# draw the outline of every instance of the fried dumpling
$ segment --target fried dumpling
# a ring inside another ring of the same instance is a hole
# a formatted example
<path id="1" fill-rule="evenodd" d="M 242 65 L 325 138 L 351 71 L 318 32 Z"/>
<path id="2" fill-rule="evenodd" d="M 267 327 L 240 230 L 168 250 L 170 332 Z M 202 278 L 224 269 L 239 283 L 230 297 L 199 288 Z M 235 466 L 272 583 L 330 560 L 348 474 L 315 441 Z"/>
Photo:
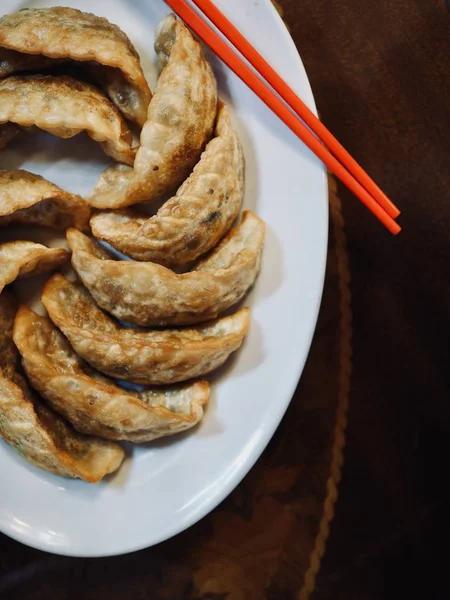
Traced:
<path id="1" fill-rule="evenodd" d="M 159 24 L 156 32 L 155 47 L 161 72 L 154 95 L 149 105 L 147 120 L 141 132 L 140 143 L 133 169 L 119 165 L 108 168 L 102 174 L 89 198 L 90 203 L 97 208 L 119 208 L 138 203 L 153 201 L 175 188 L 187 177 L 197 162 L 204 147 L 212 134 L 217 108 L 217 86 L 215 77 L 199 43 L 194 39 L 188 29 L 171 14 Z"/>
<path id="2" fill-rule="evenodd" d="M 22 279 L 54 270 L 66 262 L 69 258 L 69 252 L 61 248 L 49 248 L 41 244 L 28 241 L 12 241 L 0 244 L 0 294 L 4 287 L 17 279 Z"/>
<path id="3" fill-rule="evenodd" d="M 120 446 L 114 443 L 78 433 L 58 415 L 46 407 L 35 395 L 19 372 L 19 355 L 12 340 L 12 330 L 14 321 L 15 309 L 10 296 L 3 292 L 0 296 L 0 437 L 30 463 L 46 471 L 63 476 L 82 479 L 88 482 L 97 482 L 106 475 L 117 470 L 124 459 L 124 451 Z"/>
<path id="4" fill-rule="evenodd" d="M 57 329 L 48 318 L 39 316 L 25 307 L 21 307 L 16 316 L 14 328 L 14 341 L 22 356 L 23 365 L 33 387 L 38 390 L 51 406 L 67 418 L 79 431 L 110 439 L 131 441 L 138 443 L 177 433 L 190 428 L 197 424 L 203 417 L 203 407 L 209 399 L 209 386 L 207 382 L 197 382 L 177 388 L 155 388 L 140 392 L 126 390 L 91 369 L 72 349 L 66 339 Z"/>
<path id="5" fill-rule="evenodd" d="M 80 478 L 89 483 L 97 483 L 106 475 L 114 472 L 119 468 L 125 457 L 124 451 L 118 444 L 77 432 L 60 417 L 35 398 L 26 385 L 25 380 L 18 376 L 14 382 L 2 376 L 0 368 L 0 436 L 29 463 L 51 473 L 71 478 Z"/>
<path id="6" fill-rule="evenodd" d="M 77 353 L 99 371 L 116 378 L 143 384 L 171 384 L 201 376 L 221 366 L 233 352 L 239 348 L 249 328 L 250 312 L 248 308 L 243 308 L 231 315 L 192 329 L 150 330 L 123 327 L 106 315 L 96 304 L 92 297 L 83 286 L 71 282 L 57 273 L 47 282 L 42 295 L 42 301 L 53 323 L 61 330 Z"/>
<path id="7" fill-rule="evenodd" d="M 165 203 L 155 216 L 150 217 L 129 211 L 106 211 L 94 216 L 91 220 L 91 227 L 94 235 L 110 244 L 119 251 L 137 260 L 150 261 L 172 268 L 182 266 L 191 262 L 214 247 L 230 228 L 239 212 L 244 197 L 244 157 L 238 137 L 231 124 L 227 108 L 223 104 L 219 109 L 216 127 L 216 137 L 209 142 L 193 172 L 178 190 L 175 196 Z"/>
<path id="8" fill-rule="evenodd" d="M 151 93 L 142 70 L 138 53 L 129 39 L 121 29 L 104 18 L 69 7 L 54 7 L 50 8 L 24 9 L 15 13 L 4 15 L 0 20 L 0 78 L 25 70 L 30 71 L 51 67 L 71 60 L 82 65 L 107 94 L 111 100 L 126 118 L 142 126 L 146 120 Z"/>
<path id="9" fill-rule="evenodd" d="M 97 243 L 75 229 L 68 230 L 67 237 L 72 253 L 72 265 L 85 285 L 102 308 L 119 319 L 139 325 L 180 325 L 202 322 L 215 317 L 241 300 L 254 282 L 259 272 L 264 238 L 264 222 L 251 212 L 245 210 L 241 224 L 232 229 L 210 256 L 199 263 L 193 271 L 178 274 L 160 265 L 151 262 L 113 261 L 112 254 Z"/>
<path id="10" fill-rule="evenodd" d="M 135 153 L 131 146 L 132 142 L 132 134 L 116 107 L 93 86 L 68 76 L 28 75 L 24 76 L 12 76 L 0 81 L 0 124 L 11 122 L 24 127 L 36 127 L 64 139 L 70 138 L 83 131 L 100 144 L 106 154 L 113 157 L 116 161 L 132 165 Z"/>
<path id="11" fill-rule="evenodd" d="M 88 230 L 91 210 L 87 203 L 79 196 L 68 192 L 40 176 L 23 170 L 0 170 L 0 228 L 11 224 L 26 225 L 35 225 L 58 229 L 65 229 L 74 226 L 82 230 Z"/>

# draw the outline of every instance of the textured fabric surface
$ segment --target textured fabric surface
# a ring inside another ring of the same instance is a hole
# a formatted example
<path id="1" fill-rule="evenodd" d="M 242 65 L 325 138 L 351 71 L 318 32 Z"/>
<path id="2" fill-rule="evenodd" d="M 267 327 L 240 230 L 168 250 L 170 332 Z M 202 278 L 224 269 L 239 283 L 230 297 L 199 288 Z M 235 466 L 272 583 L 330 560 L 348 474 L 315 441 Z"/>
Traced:
<path id="1" fill-rule="evenodd" d="M 450 10 L 445 0 L 281 0 L 285 18 L 304 61 L 322 119 L 404 212 L 400 219 L 404 230 L 396 240 L 344 189 L 339 186 L 348 237 L 354 329 L 353 373 L 344 471 L 337 511 L 314 598 L 318 600 L 387 600 L 412 595 L 438 599 L 450 597 L 445 551 L 437 551 L 438 538 L 449 539 L 448 467 L 450 420 L 449 337 L 450 261 L 449 256 L 450 196 Z"/>

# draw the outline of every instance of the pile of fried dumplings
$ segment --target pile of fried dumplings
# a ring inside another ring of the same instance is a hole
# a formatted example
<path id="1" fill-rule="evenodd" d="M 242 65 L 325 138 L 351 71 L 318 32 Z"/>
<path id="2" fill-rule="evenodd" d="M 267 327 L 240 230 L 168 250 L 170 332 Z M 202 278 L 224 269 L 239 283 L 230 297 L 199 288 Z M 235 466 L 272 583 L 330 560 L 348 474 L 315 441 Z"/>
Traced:
<path id="1" fill-rule="evenodd" d="M 265 223 L 251 211 L 241 212 L 245 186 L 245 166 L 242 148 L 225 103 L 218 98 L 216 78 L 197 39 L 170 13 L 156 28 L 154 47 L 160 74 L 153 95 L 144 75 L 138 53 L 124 31 L 104 18 L 63 6 L 44 9 L 27 9 L 0 17 L 0 150 L 42 130 L 60 138 L 70 138 L 84 132 L 116 162 L 101 173 L 92 191 L 85 198 L 67 191 L 36 174 L 22 170 L 0 170 L 0 227 L 33 226 L 65 231 L 69 250 L 20 239 L 0 243 L 0 436 L 28 462 L 48 472 L 94 483 L 120 468 L 126 453 L 120 442 L 143 443 L 192 428 L 202 420 L 211 390 L 203 376 L 222 365 L 241 345 L 250 327 L 250 309 L 236 308 L 258 277 L 264 240 Z M 47 273 L 41 298 L 46 317 L 20 305 L 14 294 L 14 281 Z M 168 198 L 153 215 L 146 207 L 161 198 Z"/>

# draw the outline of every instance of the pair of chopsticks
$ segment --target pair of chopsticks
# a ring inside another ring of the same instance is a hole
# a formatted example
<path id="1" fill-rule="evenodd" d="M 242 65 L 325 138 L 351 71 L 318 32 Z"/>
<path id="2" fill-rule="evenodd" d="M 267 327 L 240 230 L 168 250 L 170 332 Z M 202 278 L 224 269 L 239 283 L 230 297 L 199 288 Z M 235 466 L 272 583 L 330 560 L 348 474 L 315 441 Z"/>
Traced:
<path id="1" fill-rule="evenodd" d="M 183 0 L 164 0 L 172 9 L 222 60 L 308 147 L 354 194 L 395 236 L 402 229 L 394 219 L 399 215 L 400 211 L 354 159 L 303 102 L 298 96 L 215 5 L 211 0 L 191 0 L 254 68 L 261 75 L 260 79 L 247 65 L 191 7 Z"/>

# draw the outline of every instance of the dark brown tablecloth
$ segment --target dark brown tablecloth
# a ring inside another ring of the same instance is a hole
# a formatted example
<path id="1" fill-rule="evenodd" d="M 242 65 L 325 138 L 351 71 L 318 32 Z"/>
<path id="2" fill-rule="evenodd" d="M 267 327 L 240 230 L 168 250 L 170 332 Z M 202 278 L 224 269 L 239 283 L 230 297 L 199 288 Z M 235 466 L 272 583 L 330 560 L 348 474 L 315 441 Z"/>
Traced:
<path id="1" fill-rule="evenodd" d="M 443 0 L 279 0 L 306 67 L 323 121 L 403 210 L 401 220 L 404 230 L 398 238 L 392 238 L 346 190 L 340 189 L 348 235 L 354 331 L 353 372 L 345 466 L 336 515 L 316 591 L 315 599 L 383 600 L 402 597 L 450 598 L 447 553 L 449 529 L 450 387 L 449 369 L 450 232 L 450 14 L 448 4 Z"/>

